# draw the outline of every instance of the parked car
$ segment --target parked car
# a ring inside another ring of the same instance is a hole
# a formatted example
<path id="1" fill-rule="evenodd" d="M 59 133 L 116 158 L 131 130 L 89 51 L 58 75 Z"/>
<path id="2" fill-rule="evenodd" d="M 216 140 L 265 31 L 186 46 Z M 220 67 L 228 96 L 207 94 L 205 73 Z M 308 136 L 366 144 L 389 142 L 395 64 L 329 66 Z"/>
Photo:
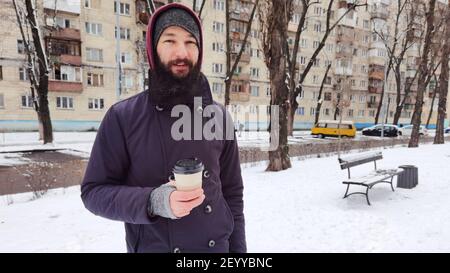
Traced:
<path id="1" fill-rule="evenodd" d="M 362 134 L 366 136 L 381 136 L 382 132 L 383 125 L 378 124 L 373 126 L 365 128 L 362 130 Z M 397 137 L 399 134 L 399 129 L 397 126 L 393 125 L 384 125 L 384 131 L 383 135 L 386 137 Z"/>
<path id="2" fill-rule="evenodd" d="M 319 121 L 311 130 L 311 135 L 315 135 L 321 138 L 330 137 L 355 137 L 356 133 L 356 128 L 352 121 L 342 121 L 339 125 L 339 121 L 329 120 L 329 121 L 325 120 L 323 121 Z"/>
<path id="3" fill-rule="evenodd" d="M 399 135 L 410 136 L 412 132 L 413 129 L 413 125 L 407 125 L 400 128 L 399 129 Z M 426 126 L 420 126 L 419 133 L 421 135 L 428 135 L 428 130 L 424 127 Z"/>
<path id="4" fill-rule="evenodd" d="M 446 134 L 450 134 L 450 127 L 449 127 L 445 129 L 444 132 Z"/>

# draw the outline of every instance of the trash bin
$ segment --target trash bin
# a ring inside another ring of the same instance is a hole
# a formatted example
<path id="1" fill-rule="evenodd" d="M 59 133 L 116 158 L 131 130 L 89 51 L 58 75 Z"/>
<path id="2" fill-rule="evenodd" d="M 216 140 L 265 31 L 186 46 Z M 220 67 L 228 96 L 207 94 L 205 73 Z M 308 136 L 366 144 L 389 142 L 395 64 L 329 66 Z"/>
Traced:
<path id="1" fill-rule="evenodd" d="M 404 169 L 402 173 L 398 175 L 397 186 L 397 187 L 402 188 L 410 189 L 413 188 L 418 185 L 418 169 L 416 166 L 412 165 L 402 165 L 398 167 Z"/>

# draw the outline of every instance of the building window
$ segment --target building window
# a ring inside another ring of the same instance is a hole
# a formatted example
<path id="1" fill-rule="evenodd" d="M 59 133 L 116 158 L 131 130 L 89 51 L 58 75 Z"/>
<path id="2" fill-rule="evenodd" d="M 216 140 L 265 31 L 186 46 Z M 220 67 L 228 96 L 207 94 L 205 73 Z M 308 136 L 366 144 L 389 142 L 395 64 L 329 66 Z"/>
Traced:
<path id="1" fill-rule="evenodd" d="M 320 43 L 319 41 L 313 41 L 313 48 L 315 49 L 319 47 Z"/>
<path id="2" fill-rule="evenodd" d="M 251 74 L 250 72 L 251 77 L 255 78 L 259 78 L 259 68 L 250 68 L 250 70 Z"/>
<path id="3" fill-rule="evenodd" d="M 19 68 L 19 79 L 22 81 L 28 81 L 29 79 L 27 71 L 25 68 Z"/>
<path id="4" fill-rule="evenodd" d="M 213 32 L 219 33 L 223 33 L 224 31 L 224 24 L 219 22 L 214 21 L 213 24 Z"/>
<path id="5" fill-rule="evenodd" d="M 4 67 L 0 66 L 0 80 L 3 80 L 3 68 Z"/>
<path id="6" fill-rule="evenodd" d="M 0 108 L 4 108 L 4 95 L 0 93 Z"/>
<path id="7" fill-rule="evenodd" d="M 332 78 L 328 76 L 327 76 L 324 83 L 326 85 L 331 85 Z"/>
<path id="8" fill-rule="evenodd" d="M 213 93 L 220 94 L 222 94 L 223 90 L 223 83 L 213 83 Z"/>
<path id="9" fill-rule="evenodd" d="M 23 108 L 32 108 L 33 106 L 33 100 L 31 95 L 22 95 L 21 98 L 21 104 Z"/>
<path id="10" fill-rule="evenodd" d="M 301 48 L 307 48 L 307 40 L 305 39 L 301 39 L 301 43 L 300 44 Z"/>
<path id="11" fill-rule="evenodd" d="M 259 96 L 259 86 L 251 86 L 251 95 L 256 97 Z"/>
<path id="12" fill-rule="evenodd" d="M 132 57 L 131 53 L 127 52 L 122 52 L 121 55 L 121 63 L 124 64 L 132 64 Z"/>
<path id="13" fill-rule="evenodd" d="M 25 45 L 23 40 L 17 40 L 17 45 L 18 53 L 21 54 L 25 54 Z"/>
<path id="14" fill-rule="evenodd" d="M 54 65 L 53 75 L 52 79 L 57 80 L 66 81 L 77 82 L 81 82 L 81 69 L 80 67 L 76 67 L 63 65 Z"/>
<path id="15" fill-rule="evenodd" d="M 315 107 L 311 107 L 310 110 L 310 115 L 313 116 L 315 115 L 316 109 Z"/>
<path id="16" fill-rule="evenodd" d="M 99 110 L 104 109 L 104 99 L 102 98 L 89 98 L 88 101 L 88 109 L 95 110 Z"/>
<path id="17" fill-rule="evenodd" d="M 369 116 L 372 117 L 376 116 L 375 115 L 375 110 L 370 110 L 369 112 Z"/>
<path id="18" fill-rule="evenodd" d="M 363 26 L 365 29 L 369 29 L 369 21 L 368 20 L 364 20 L 363 22 Z"/>
<path id="19" fill-rule="evenodd" d="M 56 22 L 56 26 L 58 26 L 60 28 L 70 28 L 71 26 L 71 24 L 70 19 L 60 18 L 62 17 L 57 17 L 55 18 Z"/>
<path id="20" fill-rule="evenodd" d="M 223 73 L 223 65 L 221 64 L 213 63 L 212 68 L 212 72 L 215 73 Z"/>
<path id="21" fill-rule="evenodd" d="M 119 14 L 122 15 L 130 15 L 130 4 L 126 3 L 120 3 L 119 6 L 120 7 Z M 117 7 L 116 3 L 118 2 L 114 1 L 114 12 L 117 13 Z"/>
<path id="22" fill-rule="evenodd" d="M 214 42 L 213 44 L 212 42 L 212 47 L 213 51 L 218 52 L 223 52 L 224 50 L 224 44 L 222 43 Z"/>
<path id="23" fill-rule="evenodd" d="M 365 115 L 365 111 L 363 110 L 359 110 L 358 113 L 359 118 L 360 117 L 364 117 Z"/>
<path id="24" fill-rule="evenodd" d="M 133 79 L 132 75 L 122 75 L 122 80 L 123 78 L 122 85 L 123 87 L 127 89 L 129 89 L 133 88 Z"/>
<path id="25" fill-rule="evenodd" d="M 223 0 L 214 0 L 213 3 L 213 8 L 216 10 L 224 11 L 225 3 Z M 200 0 L 199 2 L 201 2 Z"/>
<path id="26" fill-rule="evenodd" d="M 354 110 L 353 109 L 349 109 L 348 112 L 348 117 L 353 117 Z"/>
<path id="27" fill-rule="evenodd" d="M 359 98 L 359 102 L 361 103 L 365 103 L 366 101 L 366 96 L 364 95 L 360 95 Z"/>
<path id="28" fill-rule="evenodd" d="M 323 112 L 325 114 L 323 115 L 329 116 L 330 114 L 330 109 L 329 108 L 325 108 Z"/>
<path id="29" fill-rule="evenodd" d="M 97 36 L 102 36 L 102 24 L 86 22 L 85 24 L 86 32 L 86 33 Z"/>
<path id="30" fill-rule="evenodd" d="M 73 109 L 73 98 L 71 97 L 57 97 L 56 100 L 56 107 L 59 109 Z"/>
<path id="31" fill-rule="evenodd" d="M 102 74 L 87 73 L 87 85 L 92 86 L 103 86 L 104 84 L 103 78 L 104 79 Z"/>
<path id="32" fill-rule="evenodd" d="M 296 110 L 296 114 L 302 116 L 304 116 L 304 107 L 298 107 Z"/>
<path id="33" fill-rule="evenodd" d="M 130 40 L 131 38 L 131 30 L 128 28 L 124 28 L 120 27 L 120 39 L 125 40 Z M 115 27 L 115 38 L 117 38 L 117 27 Z"/>
<path id="34" fill-rule="evenodd" d="M 319 82 L 319 77 L 317 75 L 313 75 L 313 84 L 318 84 Z"/>
<path id="35" fill-rule="evenodd" d="M 103 61 L 103 51 L 102 49 L 90 48 L 86 48 L 86 58 L 88 61 L 92 61 L 101 62 Z"/>
<path id="36" fill-rule="evenodd" d="M 332 93 L 330 92 L 325 92 L 324 95 L 324 100 L 327 101 L 331 101 L 332 99 Z"/>

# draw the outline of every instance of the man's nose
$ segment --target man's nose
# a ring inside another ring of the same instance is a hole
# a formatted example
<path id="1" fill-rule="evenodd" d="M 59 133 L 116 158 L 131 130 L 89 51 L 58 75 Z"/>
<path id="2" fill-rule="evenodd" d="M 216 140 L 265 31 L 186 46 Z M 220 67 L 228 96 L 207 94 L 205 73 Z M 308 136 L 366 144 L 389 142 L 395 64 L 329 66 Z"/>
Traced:
<path id="1" fill-rule="evenodd" d="M 188 57 L 188 52 L 186 46 L 184 44 L 180 43 L 181 44 L 178 44 L 175 50 L 175 55 L 176 59 L 184 59 Z"/>

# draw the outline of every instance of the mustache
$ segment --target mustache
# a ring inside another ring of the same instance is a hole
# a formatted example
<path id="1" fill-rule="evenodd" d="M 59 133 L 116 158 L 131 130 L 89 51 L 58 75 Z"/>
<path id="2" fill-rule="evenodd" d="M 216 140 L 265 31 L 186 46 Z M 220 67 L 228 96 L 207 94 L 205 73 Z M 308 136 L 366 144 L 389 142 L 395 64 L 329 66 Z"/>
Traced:
<path id="1" fill-rule="evenodd" d="M 171 61 L 169 61 L 168 66 L 169 67 L 173 66 L 174 65 L 188 65 L 191 70 L 193 67 L 193 62 L 185 58 L 186 59 L 178 59 Z"/>

